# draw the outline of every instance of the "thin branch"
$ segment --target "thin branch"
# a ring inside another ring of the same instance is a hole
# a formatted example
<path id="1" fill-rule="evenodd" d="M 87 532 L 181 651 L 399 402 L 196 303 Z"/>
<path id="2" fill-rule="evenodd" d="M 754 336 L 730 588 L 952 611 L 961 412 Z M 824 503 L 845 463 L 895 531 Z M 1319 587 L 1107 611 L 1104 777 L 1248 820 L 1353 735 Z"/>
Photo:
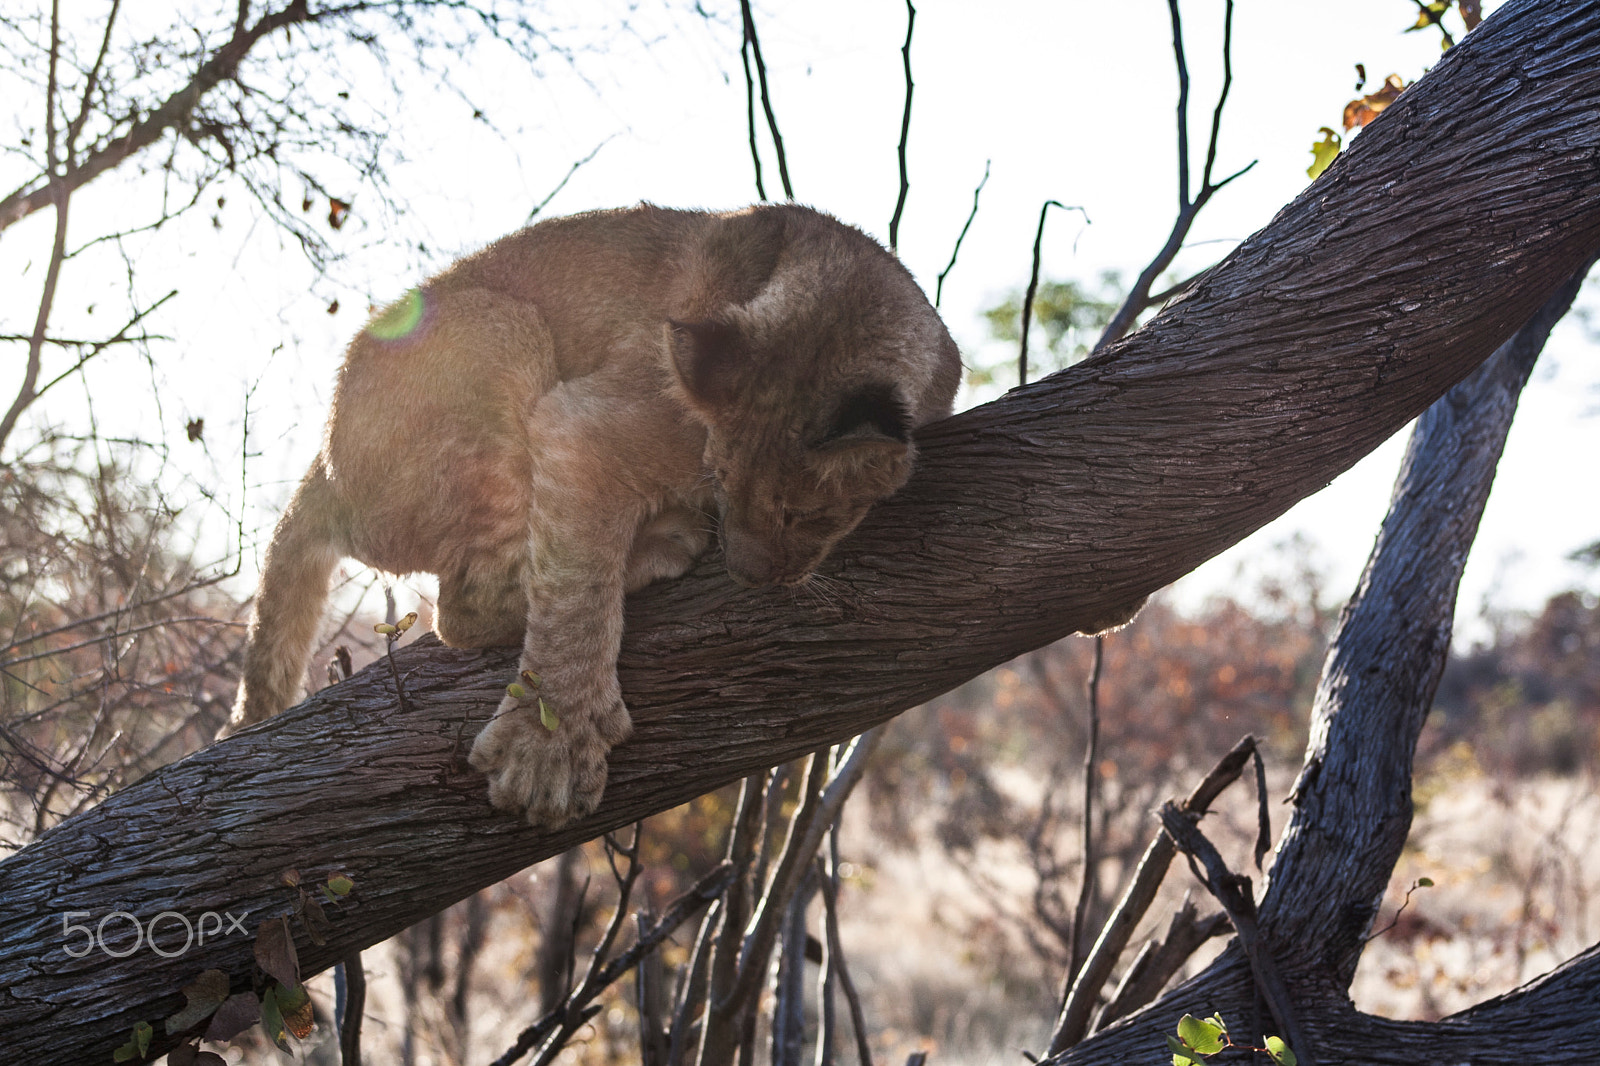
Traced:
<path id="1" fill-rule="evenodd" d="M 69 162 L 75 152 L 77 140 L 92 110 L 94 96 L 99 86 L 99 76 L 108 53 L 122 0 L 112 0 L 96 59 L 87 75 L 78 115 L 68 126 L 66 152 Z"/>
<path id="2" fill-rule="evenodd" d="M 172 625 L 187 623 L 202 623 L 235 628 L 245 628 L 243 623 L 225 621 L 202 615 L 186 615 L 161 619 L 120 630 L 115 630 L 60 647 L 48 649 L 0 662 L 0 669 L 8 669 L 26 663 L 51 658 L 88 647 Z"/>
<path id="3" fill-rule="evenodd" d="M 1259 936 L 1255 903 L 1249 878 L 1230 871 L 1219 853 L 1198 827 L 1195 816 L 1186 813 L 1170 802 L 1163 805 L 1160 814 L 1163 827 L 1189 859 L 1192 871 L 1223 908 L 1233 926 L 1250 965 L 1257 989 L 1266 1003 L 1279 1032 L 1305 1066 L 1317 1066 L 1311 1046 L 1299 1025 L 1285 984 L 1273 959 Z"/>
<path id="4" fill-rule="evenodd" d="M 902 49 L 905 87 L 905 97 L 900 134 L 897 151 L 899 174 L 899 189 L 897 202 L 889 227 L 889 243 L 891 251 L 897 251 L 899 226 L 909 190 L 907 160 L 906 153 L 914 87 L 911 68 L 911 47 L 916 11 L 911 0 L 906 0 L 908 18 L 906 36 Z"/>
<path id="5" fill-rule="evenodd" d="M 0 421 L 0 454 L 4 448 L 21 415 L 39 397 L 36 388 L 42 364 L 42 351 L 65 251 L 70 191 L 67 184 L 67 172 L 60 162 L 55 113 L 58 88 L 57 74 L 60 54 L 59 0 L 53 0 L 51 12 L 51 40 L 45 104 L 46 112 L 48 185 L 47 191 L 56 211 L 55 228 L 51 252 L 31 338 L 23 380 L 10 407 Z"/>
<path id="6" fill-rule="evenodd" d="M 607 137 L 596 145 L 586 156 L 572 163 L 567 172 L 548 194 L 531 210 L 527 218 L 527 223 L 531 223 L 554 198 L 558 195 L 580 168 L 593 160 L 599 152 L 615 135 L 614 134 Z"/>
<path id="7" fill-rule="evenodd" d="M 823 836 L 861 776 L 884 731 L 880 726 L 856 737 L 829 779 L 824 750 L 812 755 L 800 806 L 790 822 L 789 834 L 770 881 L 748 925 L 742 941 L 737 978 L 724 997 L 711 999 L 705 1028 L 701 1062 L 714 1066 L 728 1062 L 734 1040 L 732 1024 L 753 1002 L 767 974 L 767 968 L 788 904 L 804 879 Z"/>
<path id="8" fill-rule="evenodd" d="M 1081 1041 L 1088 1031 L 1088 1021 L 1101 990 L 1137 926 L 1153 902 L 1176 851 L 1172 839 L 1163 831 L 1158 831 L 1141 858 L 1129 884 L 1093 946 L 1064 1003 L 1047 1053 L 1052 1056 Z M 1255 738 L 1246 735 L 1213 768 L 1183 802 L 1181 810 L 1188 814 L 1203 814 L 1218 795 L 1240 775 L 1256 748 Z"/>
<path id="9" fill-rule="evenodd" d="M 714 902 L 703 921 L 687 966 L 680 975 L 668 1050 L 667 1066 L 681 1066 L 694 1049 L 694 1030 L 698 1029 L 700 1013 L 706 998 L 709 968 L 713 949 L 713 937 L 725 908 L 725 896 Z"/>
<path id="10" fill-rule="evenodd" d="M 1083 949 L 1081 943 L 1087 920 L 1088 907 L 1095 890 L 1096 857 L 1094 850 L 1093 825 L 1094 801 L 1096 793 L 1099 719 L 1098 691 L 1103 662 L 1104 635 L 1095 635 L 1092 664 L 1087 684 L 1088 719 L 1083 771 L 1082 852 L 1083 860 L 1080 888 L 1070 928 L 1069 957 L 1067 972 L 1067 986 L 1069 990 L 1079 971 Z"/>
<path id="11" fill-rule="evenodd" d="M 92 359 L 115 345 L 130 342 L 142 343 L 157 338 L 147 333 L 133 339 L 126 335 L 130 329 L 178 294 L 175 288 L 147 308 L 136 313 L 118 332 L 108 339 L 95 343 L 69 367 L 35 390 L 31 402 L 35 402 L 64 380 L 78 373 Z"/>
<path id="12" fill-rule="evenodd" d="M 765 63 L 762 55 L 749 0 L 741 0 L 741 11 L 745 35 L 755 62 L 763 108 L 774 145 L 781 181 L 786 199 L 793 200 L 794 194 L 787 167 L 787 161 L 782 138 L 772 104 Z"/>
<path id="13" fill-rule="evenodd" d="M 1180 214 L 1190 208 L 1189 189 L 1189 166 L 1187 112 L 1189 89 L 1189 77 L 1186 64 L 1179 0 L 1167 0 L 1172 28 L 1172 42 L 1179 83 L 1179 93 L 1177 106 L 1178 178 L 1178 193 Z"/>
<path id="14" fill-rule="evenodd" d="M 1077 206 L 1069 207 L 1051 198 L 1042 205 L 1033 246 L 1032 263 L 1029 283 L 1026 290 L 1022 310 L 1021 337 L 1018 361 L 1018 385 L 1026 385 L 1028 380 L 1027 371 L 1028 340 L 1032 307 L 1038 285 L 1041 263 L 1042 241 L 1046 215 L 1051 205 L 1066 210 L 1076 210 L 1082 212 L 1087 223 L 1089 218 L 1085 209 Z"/>
<path id="15" fill-rule="evenodd" d="M 688 890 L 673 900 L 659 919 L 644 932 L 632 946 L 603 965 L 592 968 L 580 988 L 563 1003 L 520 1034 L 516 1042 L 491 1065 L 510 1066 L 546 1039 L 570 1018 L 587 1021 L 599 1007 L 590 1001 L 657 947 L 694 913 L 723 894 L 738 871 L 730 863 L 722 863 L 705 875 Z"/>
<path id="16" fill-rule="evenodd" d="M 942 287 L 946 277 L 954 268 L 962 244 L 978 212 L 980 195 L 989 178 L 991 161 L 986 159 L 984 175 L 975 188 L 972 208 L 953 246 L 951 257 L 944 270 L 937 276 L 934 306 L 939 308 L 942 298 Z"/>
<path id="17" fill-rule="evenodd" d="M 850 1013 L 860 1066 L 872 1066 L 873 1062 L 867 1025 L 859 994 L 849 972 L 839 931 L 837 915 L 839 880 L 839 867 L 837 837 L 837 823 L 830 834 L 830 849 L 829 866 L 821 881 L 824 904 L 825 933 L 829 966 L 836 973 Z"/>
<path id="18" fill-rule="evenodd" d="M 1224 107 L 1232 81 L 1231 55 L 1233 0 L 1226 2 L 1223 50 L 1224 79 L 1214 111 L 1201 187 L 1191 200 L 1187 119 L 1189 85 L 1178 0 L 1168 0 L 1173 36 L 1173 48 L 1179 83 L 1179 98 L 1177 108 L 1177 150 L 1179 208 L 1167 241 L 1141 273 L 1095 345 L 1094 352 L 1100 351 L 1129 332 L 1142 312 L 1162 301 L 1150 295 L 1151 288 L 1160 274 L 1168 268 L 1180 250 L 1198 214 L 1215 193 L 1255 165 L 1255 160 L 1216 184 L 1211 181 Z"/>
<path id="19" fill-rule="evenodd" d="M 759 200 L 764 201 L 768 199 L 764 184 L 762 165 L 758 143 L 755 107 L 756 95 L 755 83 L 751 65 L 751 23 L 746 21 L 743 28 L 740 55 L 746 82 L 748 142 L 754 169 L 754 176 Z"/>
<path id="20" fill-rule="evenodd" d="M 1098 1032 L 1114 1022 L 1153 1001 L 1189 958 L 1205 943 L 1231 929 L 1226 915 L 1220 910 L 1200 919 L 1196 908 L 1187 893 L 1178 911 L 1173 914 L 1162 936 L 1147 942 L 1129 966 L 1108 1001 L 1095 1015 L 1092 1030 Z"/>
<path id="21" fill-rule="evenodd" d="M 727 999 L 737 982 L 745 927 L 751 905 L 752 878 L 750 869 L 764 822 L 766 806 L 767 773 L 761 772 L 745 779 L 729 842 L 727 861 L 734 863 L 741 872 L 724 897 L 720 926 L 710 967 L 709 992 L 711 1003 Z M 759 891 L 760 881 L 753 884 Z"/>
<path id="22" fill-rule="evenodd" d="M 1223 111 L 1231 86 L 1232 77 L 1231 56 L 1232 26 L 1234 10 L 1234 0 L 1226 0 L 1222 57 L 1224 73 L 1223 81 L 1214 110 L 1208 144 L 1207 155 L 1202 177 L 1202 189 L 1213 188 L 1211 178 L 1215 161 Z M 1233 180 L 1237 173 L 1223 182 Z M 1175 10 L 1177 0 L 1173 0 Z"/>

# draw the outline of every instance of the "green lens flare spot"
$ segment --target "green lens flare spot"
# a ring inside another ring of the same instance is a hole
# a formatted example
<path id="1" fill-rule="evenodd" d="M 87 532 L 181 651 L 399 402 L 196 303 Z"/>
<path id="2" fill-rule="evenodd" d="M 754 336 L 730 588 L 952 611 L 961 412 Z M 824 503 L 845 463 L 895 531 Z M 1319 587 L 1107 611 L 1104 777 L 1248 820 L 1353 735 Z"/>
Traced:
<path id="1" fill-rule="evenodd" d="M 380 340 L 391 341 L 405 338 L 415 332 L 421 323 L 425 313 L 425 299 L 420 289 L 412 288 L 402 298 L 383 310 L 367 327 L 367 333 Z"/>

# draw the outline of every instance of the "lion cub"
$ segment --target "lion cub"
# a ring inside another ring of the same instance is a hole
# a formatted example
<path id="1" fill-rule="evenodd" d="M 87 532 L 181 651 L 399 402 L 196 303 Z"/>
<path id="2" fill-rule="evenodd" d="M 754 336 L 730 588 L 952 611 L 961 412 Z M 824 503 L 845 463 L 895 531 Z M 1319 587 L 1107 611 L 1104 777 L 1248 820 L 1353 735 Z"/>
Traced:
<path id="1" fill-rule="evenodd" d="M 542 724 L 535 694 L 507 698 L 471 748 L 470 763 L 488 775 L 491 803 L 549 827 L 594 810 L 605 785 L 607 752 L 632 729 L 615 673 L 626 593 L 684 572 L 709 545 L 713 511 L 729 576 L 743 586 L 800 585 L 873 504 L 901 487 L 912 469 L 912 429 L 948 413 L 961 371 L 956 346 L 907 270 L 874 240 L 828 216 L 800 206 L 774 205 L 721 214 L 642 207 L 543 221 L 458 262 L 374 317 L 347 349 L 321 452 L 283 515 L 268 548 L 230 731 L 260 721 L 296 701 L 333 567 L 346 555 L 389 573 L 430 572 L 439 576 L 436 631 L 451 646 L 523 645 L 521 668 L 542 675 L 541 696 L 559 720 L 553 731 Z"/>

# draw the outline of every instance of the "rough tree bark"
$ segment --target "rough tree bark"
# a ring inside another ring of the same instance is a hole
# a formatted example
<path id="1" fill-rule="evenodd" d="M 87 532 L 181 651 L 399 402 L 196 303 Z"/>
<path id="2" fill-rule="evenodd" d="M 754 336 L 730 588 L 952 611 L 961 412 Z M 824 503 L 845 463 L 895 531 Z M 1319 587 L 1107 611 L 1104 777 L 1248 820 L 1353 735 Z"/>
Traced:
<path id="1" fill-rule="evenodd" d="M 1412 433 L 1386 518 L 1358 587 L 1341 616 L 1317 691 L 1305 764 L 1291 796 L 1295 811 L 1280 841 L 1260 910 L 1260 937 L 1292 991 L 1294 1012 L 1312 1044 L 1317 1064 L 1386 1063 L 1433 1066 L 1590 1062 L 1600 1034 L 1600 945 L 1526 988 L 1437 1023 L 1395 1022 L 1354 1011 L 1346 992 L 1412 822 L 1411 775 L 1415 747 L 1448 655 L 1459 580 L 1478 526 L 1519 396 L 1551 329 L 1569 308 L 1591 264 L 1584 264 L 1493 357 L 1425 413 Z M 1120 1025 L 1050 1061 L 1060 1066 L 1167 1061 L 1163 1036 L 1183 1013 L 1224 1015 L 1247 1040 L 1274 1028 L 1255 1000 L 1249 965 L 1232 945 L 1211 968 Z"/>
<path id="2" fill-rule="evenodd" d="M 422 641 L 396 655 L 410 710 L 398 710 L 389 669 L 369 670 L 273 720 L 156 773 L 0 863 L 0 1042 L 14 1061 L 102 1062 L 138 1020 L 158 1022 L 183 1005 L 177 989 L 205 968 L 222 968 L 240 990 L 250 983 L 251 941 L 237 932 L 187 946 L 178 922 L 159 927 L 163 952 L 69 957 L 62 915 L 93 925 L 111 911 L 248 914 L 247 929 L 294 906 L 280 871 L 295 866 L 307 880 L 341 869 L 357 881 L 324 946 L 297 936 L 303 971 L 310 974 L 527 865 L 604 831 L 855 733 L 1178 577 L 1321 487 L 1471 372 L 1600 247 L 1600 4 L 1513 0 L 1392 106 L 1325 175 L 1159 318 L 1096 358 L 928 429 L 913 484 L 874 513 L 830 561 L 826 601 L 784 591 L 738 592 L 709 559 L 683 580 L 647 590 L 630 602 L 621 674 L 638 732 L 615 752 L 608 796 L 594 816 L 557 834 L 540 834 L 486 807 L 482 778 L 464 768 L 464 754 L 513 670 L 512 652 L 462 653 Z M 1239 1001 L 1239 975 L 1225 964 L 1192 987 L 1206 1013 Z M 132 928 L 120 919 L 106 928 L 113 951 L 133 946 Z M 1124 1048 L 1124 1062 L 1150 1058 L 1144 1043 Z"/>

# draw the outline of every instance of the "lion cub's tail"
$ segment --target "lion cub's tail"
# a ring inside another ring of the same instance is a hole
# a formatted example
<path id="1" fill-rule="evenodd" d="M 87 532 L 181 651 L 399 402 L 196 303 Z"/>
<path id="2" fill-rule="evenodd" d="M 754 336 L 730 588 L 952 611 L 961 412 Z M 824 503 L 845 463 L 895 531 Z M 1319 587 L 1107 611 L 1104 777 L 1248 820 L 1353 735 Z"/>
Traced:
<path id="1" fill-rule="evenodd" d="M 320 460 L 312 466 L 280 520 L 269 545 L 249 627 L 243 672 L 231 718 L 218 734 L 219 738 L 276 714 L 299 700 L 306 664 L 320 622 L 331 574 L 342 555 L 337 546 L 335 503 Z"/>

